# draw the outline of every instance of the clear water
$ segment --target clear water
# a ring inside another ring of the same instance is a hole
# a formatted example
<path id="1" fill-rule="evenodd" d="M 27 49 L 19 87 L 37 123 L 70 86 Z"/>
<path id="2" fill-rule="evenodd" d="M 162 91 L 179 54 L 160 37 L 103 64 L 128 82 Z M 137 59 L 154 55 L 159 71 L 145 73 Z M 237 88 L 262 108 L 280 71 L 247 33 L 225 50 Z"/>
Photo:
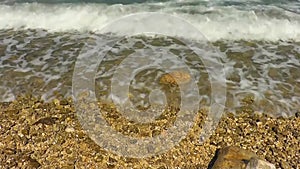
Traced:
<path id="1" fill-rule="evenodd" d="M 49 101 L 59 93 L 66 97 L 71 96 L 73 70 L 77 57 L 84 45 L 106 40 L 106 36 L 100 31 L 105 25 L 122 16 L 140 12 L 159 12 L 166 13 L 183 18 L 200 30 L 205 37 L 217 48 L 223 56 L 222 60 L 226 71 L 227 98 L 226 107 L 230 110 L 236 110 L 242 105 L 243 97 L 250 96 L 254 98 L 253 109 L 277 116 L 290 116 L 300 109 L 300 1 L 294 1 L 172 1 L 151 1 L 143 2 L 138 0 L 125 2 L 97 0 L 92 1 L 44 0 L 26 1 L 16 0 L 0 2 L 0 101 L 13 101 L 17 95 L 29 92 Z M 199 87 L 199 92 L 202 96 L 201 105 L 207 105 L 210 101 L 210 87 L 205 69 L 201 69 L 201 60 L 190 53 L 185 46 L 181 46 L 169 39 L 165 39 L 166 42 L 153 43 L 153 39 L 147 37 L 143 39 L 136 38 L 129 42 L 124 42 L 114 47 L 105 58 L 96 77 L 98 96 L 105 98 L 110 88 L 113 73 L 122 60 L 122 56 L 127 56 L 139 49 L 148 48 L 157 49 L 161 48 L 170 51 L 183 60 L 193 70 L 201 72 L 194 75 Z M 149 70 L 140 74 L 132 81 L 131 92 L 137 96 L 135 101 L 147 107 L 147 92 L 153 87 L 164 72 Z M 179 36 L 191 41 L 198 40 L 189 32 L 181 32 Z M 165 24 L 158 21 L 158 26 L 162 29 L 168 29 Z M 136 30 L 128 30 L 129 34 L 134 32 Z M 151 25 L 143 25 L 147 27 Z"/>

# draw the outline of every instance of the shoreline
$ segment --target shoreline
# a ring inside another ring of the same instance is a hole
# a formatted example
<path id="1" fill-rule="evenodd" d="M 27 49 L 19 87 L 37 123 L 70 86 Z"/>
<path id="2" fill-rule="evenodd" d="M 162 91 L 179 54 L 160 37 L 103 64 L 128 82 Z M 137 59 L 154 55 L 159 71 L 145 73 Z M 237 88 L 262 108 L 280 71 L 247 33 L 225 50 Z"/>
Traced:
<path id="1" fill-rule="evenodd" d="M 245 111 L 235 115 L 228 113 L 223 116 L 216 129 L 209 139 L 205 141 L 202 145 L 197 144 L 203 123 L 201 123 L 206 113 L 200 110 L 194 125 L 188 134 L 181 142 L 166 153 L 152 157 L 140 159 L 122 157 L 107 151 L 96 144 L 83 130 L 77 118 L 75 110 L 71 99 L 56 99 L 51 102 L 46 103 L 36 98 L 29 96 L 18 97 L 14 102 L 0 103 L 0 129 L 1 133 L 0 150 L 0 166 L 6 168 L 19 167 L 42 168 L 56 167 L 61 168 L 72 168 L 76 167 L 81 168 L 87 167 L 88 168 L 145 168 L 149 167 L 154 168 L 172 168 L 176 167 L 187 168 L 207 168 L 217 149 L 228 146 L 237 146 L 255 152 L 259 157 L 263 158 L 272 163 L 278 168 L 299 168 L 300 166 L 296 161 L 300 161 L 299 146 L 300 121 L 299 110 L 294 117 L 286 118 L 273 118 L 264 114 L 255 114 Z M 134 133 L 135 129 L 128 129 L 129 133 L 138 134 Z M 117 117 L 112 114 L 112 119 Z"/>
<path id="2" fill-rule="evenodd" d="M 226 86 L 228 102 L 226 106 L 232 110 L 240 107 L 242 98 L 249 95 L 253 96 L 257 104 L 255 105 L 256 111 L 262 111 L 265 113 L 272 113 L 276 116 L 289 116 L 296 113 L 292 111 L 300 108 L 299 98 L 300 88 L 299 60 L 300 56 L 299 45 L 299 40 L 275 41 L 242 39 L 238 40 L 223 40 L 209 42 L 213 47 L 219 50 L 226 77 Z M 56 93 L 61 93 L 65 96 L 72 96 L 72 80 L 76 61 L 83 49 L 86 43 L 92 46 L 99 41 L 106 40 L 101 34 L 97 34 L 90 32 L 85 33 L 75 32 L 57 32 L 55 33 L 44 30 L 27 29 L 29 30 L 6 30 L 0 31 L 0 35 L 4 40 L 0 47 L 0 54 L 3 54 L 0 71 L 0 101 L 7 101 L 14 100 L 17 94 L 29 92 L 37 96 L 42 95 L 44 100 L 50 100 L 54 97 Z M 182 63 L 186 64 L 192 77 L 199 87 L 199 91 L 203 96 L 203 104 L 207 103 L 210 96 L 210 85 L 207 85 L 210 77 L 208 70 L 201 60 L 205 58 L 209 59 L 209 53 L 204 52 L 202 57 L 196 55 L 185 45 L 180 41 L 173 37 L 164 37 L 133 36 L 117 43 L 110 52 L 108 52 L 95 75 L 95 82 L 96 90 L 100 97 L 108 97 L 112 78 L 116 69 L 124 68 L 123 60 L 142 49 L 153 48 L 157 49 L 161 48 L 183 61 Z M 138 73 L 132 83 L 132 91 L 140 94 L 147 93 L 147 86 L 157 87 L 158 79 L 163 73 L 167 73 L 167 71 L 145 68 L 143 71 Z M 161 62 L 166 61 L 170 65 L 174 64 L 179 68 L 180 63 L 173 59 L 163 58 Z M 146 85 L 140 86 L 143 82 Z M 144 66 L 141 61 L 140 66 Z"/>

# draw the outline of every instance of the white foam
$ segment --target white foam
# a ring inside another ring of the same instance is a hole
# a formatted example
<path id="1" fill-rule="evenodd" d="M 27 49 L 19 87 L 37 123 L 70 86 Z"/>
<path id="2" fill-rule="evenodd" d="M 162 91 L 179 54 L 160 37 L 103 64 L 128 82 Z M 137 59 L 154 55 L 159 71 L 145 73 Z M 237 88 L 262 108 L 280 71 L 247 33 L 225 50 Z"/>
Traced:
<path id="1" fill-rule="evenodd" d="M 194 6 L 196 7 L 186 6 L 182 7 L 176 6 L 171 6 L 165 7 L 161 4 L 144 4 L 122 5 L 88 4 L 43 4 L 33 3 L 16 4 L 12 6 L 4 5 L 0 5 L 0 29 L 6 29 L 10 28 L 19 29 L 27 28 L 36 29 L 38 28 L 45 29 L 51 32 L 76 30 L 77 31 L 98 31 L 112 21 L 126 15 L 139 12 L 155 11 L 168 13 L 183 18 L 195 26 L 210 40 L 228 39 L 231 40 L 245 39 L 254 40 L 273 40 L 275 41 L 280 39 L 285 40 L 290 39 L 295 40 L 300 39 L 300 18 L 297 14 L 278 8 L 272 7 L 263 10 L 259 8 L 251 10 L 243 10 L 232 7 L 214 7 Z M 186 37 L 190 37 L 189 32 L 185 32 Z M 159 24 L 158 27 L 164 28 L 164 24 Z M 270 15 L 271 11 L 276 11 L 274 15 Z M 193 13 L 185 12 L 190 10 L 194 11 Z"/>

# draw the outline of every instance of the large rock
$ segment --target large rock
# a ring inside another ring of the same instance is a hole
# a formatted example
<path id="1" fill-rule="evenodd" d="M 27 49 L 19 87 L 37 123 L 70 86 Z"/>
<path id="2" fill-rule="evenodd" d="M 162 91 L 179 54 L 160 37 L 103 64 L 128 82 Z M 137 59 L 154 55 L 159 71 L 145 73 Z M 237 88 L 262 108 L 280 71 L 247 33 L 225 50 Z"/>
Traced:
<path id="1" fill-rule="evenodd" d="M 252 158 L 251 158 L 246 168 L 247 169 L 276 169 L 275 165 L 272 164 L 266 161 L 260 159 Z"/>
<path id="2" fill-rule="evenodd" d="M 210 169 L 273 169 L 276 167 L 270 163 L 267 162 L 260 158 L 254 153 L 250 151 L 233 146 L 229 146 L 219 150 L 214 158 L 211 162 L 209 168 Z"/>

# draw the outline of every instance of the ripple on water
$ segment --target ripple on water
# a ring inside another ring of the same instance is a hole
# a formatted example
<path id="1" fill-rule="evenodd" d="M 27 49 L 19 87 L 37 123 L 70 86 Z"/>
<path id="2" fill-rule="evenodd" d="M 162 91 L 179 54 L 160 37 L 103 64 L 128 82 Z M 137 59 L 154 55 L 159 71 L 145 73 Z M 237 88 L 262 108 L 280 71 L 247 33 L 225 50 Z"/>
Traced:
<path id="1" fill-rule="evenodd" d="M 214 46 L 219 49 L 223 56 L 222 61 L 225 67 L 227 82 L 227 107 L 229 111 L 237 109 L 244 105 L 242 99 L 249 97 L 253 98 L 253 111 L 262 111 L 277 116 L 291 116 L 300 108 L 300 42 L 286 41 L 269 42 L 265 41 L 228 41 L 225 40 L 213 42 Z M 23 30 L 25 31 L 1 30 L 0 35 L 3 39 L 0 43 L 0 101 L 5 101 L 14 100 L 15 96 L 23 93 L 30 92 L 34 95 L 42 96 L 47 100 L 55 97 L 56 93 L 60 93 L 66 97 L 71 95 L 73 69 L 78 55 L 84 44 L 92 44 L 98 41 L 104 40 L 102 35 L 97 35 L 90 33 L 80 33 L 76 32 L 60 33 L 52 33 L 42 30 Z M 137 37 L 123 40 L 117 43 L 107 54 L 103 60 L 96 76 L 96 89 L 98 97 L 104 99 L 108 98 L 111 85 L 111 79 L 116 69 L 123 60 L 131 54 L 138 50 L 145 49 L 151 49 L 155 50 L 164 49 L 181 59 L 190 69 L 190 75 L 196 80 L 202 100 L 200 102 L 202 106 L 208 106 L 210 101 L 210 88 L 208 72 L 197 55 L 181 42 L 173 38 L 163 37 Z M 149 99 L 146 99 L 152 89 L 165 88 L 159 84 L 159 79 L 166 73 L 171 73 L 160 70 L 150 69 L 141 72 L 132 80 L 130 90 L 137 99 L 132 99 L 139 103 L 139 99 L 144 99 L 143 104 L 148 104 Z M 174 60 L 167 60 L 162 57 L 158 62 L 175 67 L 180 65 Z M 204 55 L 200 57 L 209 57 L 209 55 Z"/>

